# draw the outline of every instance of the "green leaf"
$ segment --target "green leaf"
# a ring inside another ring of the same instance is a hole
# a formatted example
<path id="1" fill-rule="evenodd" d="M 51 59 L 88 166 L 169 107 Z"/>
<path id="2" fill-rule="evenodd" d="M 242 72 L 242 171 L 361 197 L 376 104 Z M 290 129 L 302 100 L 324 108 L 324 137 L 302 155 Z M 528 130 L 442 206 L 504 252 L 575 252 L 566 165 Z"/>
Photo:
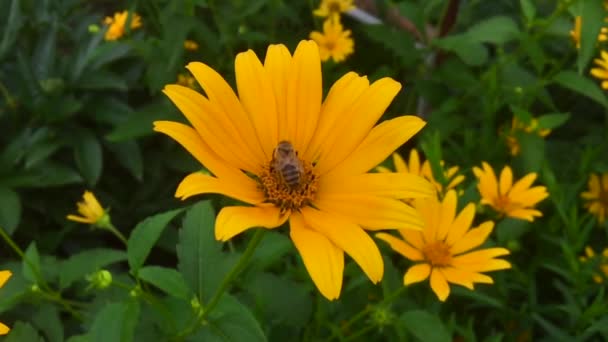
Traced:
<path id="1" fill-rule="evenodd" d="M 528 172 L 537 172 L 541 168 L 545 158 L 545 140 L 536 134 L 519 131 L 514 134 L 521 147 L 521 154 L 517 157 L 523 164 L 522 168 Z"/>
<path id="2" fill-rule="evenodd" d="M 73 282 L 83 278 L 87 275 L 96 271 L 106 266 L 117 262 L 126 260 L 127 256 L 124 251 L 102 248 L 95 249 L 90 249 L 74 255 L 61 263 L 61 267 L 62 271 L 59 274 L 59 287 L 62 289 L 69 287 Z"/>
<path id="3" fill-rule="evenodd" d="M 34 283 L 38 283 L 38 277 L 41 276 L 40 257 L 36 246 L 36 242 L 32 241 L 26 250 L 24 254 L 24 258 L 22 261 L 22 268 L 24 277 L 28 280 Z"/>
<path id="4" fill-rule="evenodd" d="M 92 186 L 96 184 L 101 174 L 103 161 L 101 145 L 93 133 L 87 130 L 79 130 L 76 134 L 76 139 L 73 144 L 75 161 L 80 171 L 85 180 Z"/>
<path id="5" fill-rule="evenodd" d="M 405 326 L 408 331 L 420 341 L 429 342 L 447 342 L 452 341 L 452 339 L 446 328 L 438 317 L 438 316 L 422 310 L 412 310 L 404 313 L 400 316 L 400 320 Z"/>
<path id="6" fill-rule="evenodd" d="M 64 334 L 63 325 L 60 319 L 58 311 L 56 307 L 51 304 L 43 304 L 37 308 L 36 313 L 32 316 L 32 321 L 39 329 L 43 331 L 49 342 L 60 342 L 64 341 Z"/>
<path id="7" fill-rule="evenodd" d="M 26 171 L 19 174 L 13 174 L 0 180 L 0 184 L 10 187 L 18 187 L 37 188 L 53 186 L 58 186 L 82 182 L 80 175 L 73 170 L 61 164 L 50 162 L 43 163 L 35 169 Z"/>
<path id="8" fill-rule="evenodd" d="M 135 300 L 127 301 L 125 312 L 121 337 L 121 342 L 129 342 L 134 341 L 135 331 L 139 321 L 140 317 L 141 308 L 139 302 Z"/>
<path id="9" fill-rule="evenodd" d="M 137 320 L 139 312 L 139 308 L 137 304 L 131 304 L 130 302 L 108 303 L 98 312 L 92 325 L 89 334 L 89 341 L 94 342 L 119 341 L 128 342 L 133 340 L 128 337 L 133 336 L 135 327 L 133 320 Z"/>
<path id="10" fill-rule="evenodd" d="M 107 143 L 107 147 L 114 155 L 119 163 L 127 170 L 131 173 L 133 177 L 139 181 L 143 181 L 143 160 L 141 151 L 138 144 L 135 140 L 125 140 L 127 141 L 115 142 L 111 142 Z"/>
<path id="11" fill-rule="evenodd" d="M 508 217 L 501 220 L 496 226 L 495 231 L 497 238 L 499 244 L 503 245 L 512 240 L 516 240 L 522 235 L 529 230 L 530 226 L 529 222 L 524 220 L 509 218 Z"/>
<path id="12" fill-rule="evenodd" d="M 19 223 L 22 209 L 20 200 L 18 194 L 14 191 L 9 188 L 4 187 L 0 186 L 0 228 L 4 229 L 7 234 L 11 235 L 16 229 Z"/>
<path id="13" fill-rule="evenodd" d="M 153 134 L 153 122 L 159 120 L 182 120 L 173 107 L 169 107 L 168 103 L 163 101 L 148 105 L 134 113 L 125 121 L 117 125 L 106 137 L 110 141 L 116 142 L 120 141 L 129 140 L 136 138 Z"/>
<path id="14" fill-rule="evenodd" d="M 190 208 L 184 218 L 179 234 L 179 241 L 177 246 L 178 268 L 190 288 L 198 297 L 204 301 L 208 300 L 219 286 L 224 276 L 228 271 L 230 262 L 221 250 L 222 244 L 214 239 L 215 214 L 210 201 L 201 201 Z"/>
<path id="15" fill-rule="evenodd" d="M 264 238 L 256 249 L 253 255 L 250 263 L 252 267 L 256 267 L 262 270 L 275 263 L 281 261 L 286 254 L 293 250 L 293 245 L 290 239 L 283 234 L 272 231 L 265 232 Z"/>
<path id="16" fill-rule="evenodd" d="M 147 218 L 141 222 L 135 227 L 130 236 L 128 242 L 128 261 L 131 271 L 134 275 L 140 269 L 152 248 L 169 222 L 176 216 L 184 210 L 182 208 L 174 210 L 152 216 Z"/>
<path id="17" fill-rule="evenodd" d="M 577 62 L 579 75 L 583 73 L 587 65 L 595 53 L 599 34 L 602 26 L 604 25 L 605 10 L 602 1 L 582 1 L 581 4 L 582 8 L 581 19 L 580 47 Z"/>
<path id="18" fill-rule="evenodd" d="M 571 336 L 566 332 L 545 319 L 537 313 L 532 313 L 532 317 L 534 321 L 535 321 L 544 329 L 546 333 L 557 341 L 571 341 L 575 340 L 573 336 Z"/>
<path id="19" fill-rule="evenodd" d="M 37 330 L 28 323 L 17 321 L 12 327 L 10 332 L 8 336 L 4 340 L 4 342 L 36 342 L 38 341 L 43 342 L 44 340 L 39 334 Z"/>
<path id="20" fill-rule="evenodd" d="M 466 34 L 462 34 L 458 35 L 452 35 L 439 39 L 432 40 L 434 45 L 444 50 L 454 52 L 465 64 L 472 66 L 479 66 L 487 62 L 488 56 L 487 48 L 480 43 L 472 41 Z"/>
<path id="21" fill-rule="evenodd" d="M 469 29 L 466 34 L 468 38 L 475 42 L 491 43 L 498 44 L 503 44 L 516 38 L 519 34 L 519 30 L 516 23 L 512 18 L 504 16 L 497 16 L 481 21 Z"/>
<path id="22" fill-rule="evenodd" d="M 127 82 L 120 76 L 112 72 L 105 70 L 99 70 L 94 72 L 86 73 L 86 77 L 84 77 L 76 83 L 77 87 L 81 89 L 96 90 L 102 90 L 106 89 L 115 90 L 126 91 L 128 88 Z"/>
<path id="23" fill-rule="evenodd" d="M 18 0 L 12 0 L 9 12 L 7 21 L 3 28 L 3 32 L 2 39 L 0 42 L 0 60 L 2 60 L 4 56 L 9 50 L 18 37 L 18 32 L 23 22 L 20 1 Z"/>
<path id="24" fill-rule="evenodd" d="M 560 85 L 589 98 L 597 102 L 606 108 L 608 108 L 608 101 L 604 93 L 596 83 L 589 79 L 573 71 L 562 71 L 555 76 L 553 80 Z"/>
<path id="25" fill-rule="evenodd" d="M 570 113 L 557 113 L 553 114 L 546 114 L 539 117 L 538 118 L 539 127 L 545 129 L 554 129 L 563 125 L 570 117 Z"/>
<path id="26" fill-rule="evenodd" d="M 190 301 L 191 293 L 182 275 L 174 269 L 157 266 L 147 266 L 141 268 L 138 273 L 138 277 L 155 286 L 172 296 Z"/>
<path id="27" fill-rule="evenodd" d="M 528 22 L 531 22 L 535 17 L 536 13 L 536 9 L 534 5 L 531 0 L 520 0 L 520 3 L 524 16 Z"/>
<path id="28" fill-rule="evenodd" d="M 258 341 L 262 342 L 267 340 L 261 328 L 251 312 L 236 299 L 230 295 L 225 294 L 215 308 L 210 314 L 206 325 L 194 336 L 193 340 L 198 341 L 214 342 L 239 341 L 255 342 Z"/>

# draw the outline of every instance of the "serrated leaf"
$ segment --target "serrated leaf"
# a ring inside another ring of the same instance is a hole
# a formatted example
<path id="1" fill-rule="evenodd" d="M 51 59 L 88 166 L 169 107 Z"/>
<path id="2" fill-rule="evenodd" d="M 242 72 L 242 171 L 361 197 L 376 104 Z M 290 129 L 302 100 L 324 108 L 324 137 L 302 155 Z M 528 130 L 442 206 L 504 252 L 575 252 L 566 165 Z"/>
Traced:
<path id="1" fill-rule="evenodd" d="M 56 307 L 50 304 L 43 304 L 37 309 L 36 313 L 32 316 L 32 321 L 39 329 L 43 331 L 49 342 L 60 342 L 64 341 L 64 334 L 63 325 L 60 319 L 58 311 Z"/>
<path id="2" fill-rule="evenodd" d="M 194 340 L 199 341 L 213 342 L 240 341 L 255 342 L 259 341 L 262 342 L 267 340 L 258 322 L 249 310 L 236 299 L 230 295 L 224 294 L 216 307 L 209 315 L 206 325 L 194 336 Z"/>
<path id="3" fill-rule="evenodd" d="M 425 311 L 419 310 L 412 310 L 404 313 L 400 316 L 400 320 L 405 326 L 408 331 L 420 341 L 429 342 L 450 342 L 452 339 L 446 328 L 440 319 L 435 315 Z"/>
<path id="4" fill-rule="evenodd" d="M 4 187 L 0 186 L 0 228 L 4 229 L 7 234 L 11 235 L 16 229 L 19 223 L 22 209 L 20 200 L 18 194 L 14 191 L 9 188 Z"/>
<path id="5" fill-rule="evenodd" d="M 133 336 L 134 332 L 135 324 L 132 323 L 133 319 L 137 319 L 138 307 L 135 311 L 129 302 L 121 302 L 119 303 L 114 303 L 106 304 L 97 314 L 89 332 L 89 341 L 94 342 L 119 341 L 127 342 L 132 340 L 125 339 L 130 336 Z"/>
<path id="6" fill-rule="evenodd" d="M 454 52 L 465 64 L 472 66 L 478 66 L 486 63 L 488 56 L 487 48 L 480 43 L 473 41 L 465 34 L 458 35 L 451 35 L 444 38 L 434 40 L 432 44 L 444 50 Z"/>
<path id="7" fill-rule="evenodd" d="M 43 342 L 44 340 L 39 334 L 37 330 L 28 323 L 17 321 L 12 327 L 10 332 L 3 342 Z"/>
<path id="8" fill-rule="evenodd" d="M 189 300 L 191 296 L 190 291 L 181 273 L 173 269 L 157 266 L 147 266 L 141 268 L 138 273 L 138 277 L 162 290 L 173 297 Z"/>
<path id="9" fill-rule="evenodd" d="M 41 276 L 40 257 L 36 246 L 36 242 L 32 241 L 26 250 L 24 254 L 24 258 L 22 261 L 22 268 L 24 277 L 31 282 L 36 283 L 38 282 L 38 277 Z"/>
<path id="10" fill-rule="evenodd" d="M 293 249 L 293 245 L 290 239 L 283 234 L 272 231 L 265 232 L 264 238 L 256 249 L 251 260 L 251 267 L 256 267 L 259 269 L 264 269 L 269 266 L 280 260 Z"/>
<path id="11" fill-rule="evenodd" d="M 94 134 L 87 130 L 80 130 L 77 134 L 77 139 L 74 143 L 73 147 L 74 151 L 74 157 L 77 165 L 84 179 L 92 186 L 96 184 L 102 172 L 103 159 L 101 146 Z"/>
<path id="12" fill-rule="evenodd" d="M 479 22 L 468 30 L 466 34 L 468 38 L 475 42 L 491 43 L 498 44 L 503 44 L 516 38 L 519 34 L 519 30 L 516 23 L 512 18 L 504 16 L 497 16 Z"/>
<path id="13" fill-rule="evenodd" d="M 182 120 L 174 108 L 169 107 L 166 102 L 157 102 L 139 109 L 128 118 L 128 119 L 114 127 L 114 128 L 106 137 L 107 140 L 115 142 L 128 140 L 144 136 L 153 134 L 153 122 L 159 120 Z"/>
<path id="14" fill-rule="evenodd" d="M 134 275 L 139 270 L 166 226 L 173 218 L 183 211 L 183 208 L 174 210 L 152 216 L 147 218 L 141 222 L 135 227 L 130 236 L 128 242 L 128 261 L 131 271 Z"/>
<path id="15" fill-rule="evenodd" d="M 596 50 L 596 46 L 598 42 L 598 36 L 604 23 L 605 12 L 602 1 L 581 1 L 582 10 L 581 17 L 580 47 L 577 62 L 578 72 L 582 74 L 586 68 L 587 65 L 593 56 Z"/>
<path id="16" fill-rule="evenodd" d="M 587 78 L 572 71 L 562 71 L 556 75 L 553 80 L 560 85 L 566 88 L 576 92 L 597 102 L 606 108 L 608 108 L 608 101 L 604 93 L 595 82 Z"/>
<path id="17" fill-rule="evenodd" d="M 127 255 L 124 251 L 102 248 L 98 248 L 96 249 L 90 249 L 74 255 L 62 262 L 61 267 L 62 270 L 59 274 L 59 287 L 62 289 L 69 287 L 73 282 L 83 278 L 88 274 L 92 273 L 106 266 L 117 262 L 127 260 Z"/>
<path id="18" fill-rule="evenodd" d="M 120 76 L 116 74 L 106 70 L 100 70 L 90 73 L 86 73 L 86 77 L 83 77 L 81 80 L 77 81 L 77 87 L 81 89 L 96 90 L 102 90 L 106 89 L 115 90 L 126 91 L 128 88 L 127 82 Z"/>

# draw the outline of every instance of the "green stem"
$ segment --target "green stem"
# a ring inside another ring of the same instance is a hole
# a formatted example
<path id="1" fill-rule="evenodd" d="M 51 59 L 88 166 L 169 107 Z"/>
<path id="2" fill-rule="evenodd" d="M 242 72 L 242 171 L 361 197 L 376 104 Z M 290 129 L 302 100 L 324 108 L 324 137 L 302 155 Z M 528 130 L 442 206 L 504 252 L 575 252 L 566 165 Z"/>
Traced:
<path id="1" fill-rule="evenodd" d="M 102 228 L 107 230 L 117 237 L 117 238 L 123 242 L 126 247 L 128 245 L 128 241 L 124 235 L 111 223 L 110 223 Z"/>
<path id="2" fill-rule="evenodd" d="M 236 265 L 232 269 L 228 275 L 223 280 L 220 286 L 211 299 L 208 305 L 204 309 L 204 310 L 200 315 L 190 326 L 177 335 L 178 340 L 182 339 L 195 331 L 198 326 L 199 326 L 218 304 L 222 296 L 229 288 L 233 281 L 247 265 L 257 247 L 261 241 L 264 233 L 266 229 L 258 228 L 249 242 L 246 249 Z"/>

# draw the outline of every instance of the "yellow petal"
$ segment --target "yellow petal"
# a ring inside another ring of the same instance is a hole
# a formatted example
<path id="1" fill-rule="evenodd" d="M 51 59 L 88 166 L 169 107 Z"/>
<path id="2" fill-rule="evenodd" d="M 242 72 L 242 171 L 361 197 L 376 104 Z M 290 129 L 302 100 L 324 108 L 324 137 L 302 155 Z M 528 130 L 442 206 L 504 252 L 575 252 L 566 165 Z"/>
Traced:
<path id="1" fill-rule="evenodd" d="M 348 111 L 352 105 L 369 86 L 369 82 L 366 77 L 361 77 L 353 72 L 349 72 L 334 83 L 321 107 L 321 113 L 315 134 L 304 156 L 305 160 L 317 160 L 321 151 L 329 142 L 333 141 L 336 127 L 340 127 L 348 118 Z"/>
<path id="2" fill-rule="evenodd" d="M 449 283 L 452 283 L 460 285 L 472 290 L 474 289 L 472 274 L 474 273 L 463 270 L 458 269 L 451 267 L 441 268 L 441 272 Z"/>
<path id="3" fill-rule="evenodd" d="M 434 268 L 431 273 L 430 280 L 430 284 L 433 291 L 437 296 L 440 301 L 445 301 L 449 295 L 450 291 L 449 285 L 444 275 L 436 268 Z"/>
<path id="4" fill-rule="evenodd" d="M 535 217 L 540 217 L 543 215 L 540 211 L 532 209 L 517 209 L 513 210 L 510 210 L 505 214 L 510 217 L 517 218 L 531 222 L 533 221 Z"/>
<path id="5" fill-rule="evenodd" d="M 504 195 L 508 194 L 510 189 L 511 189 L 513 177 L 512 171 L 510 167 L 509 166 L 505 166 L 502 171 L 500 175 L 499 186 L 499 191 L 500 195 Z"/>
<path id="6" fill-rule="evenodd" d="M 456 255 L 475 248 L 479 246 L 484 243 L 493 229 L 494 225 L 493 221 L 486 221 L 477 227 L 470 230 L 450 248 L 453 255 Z"/>
<path id="7" fill-rule="evenodd" d="M 12 275 L 12 272 L 8 270 L 2 270 L 4 271 L 0 271 L 0 287 L 1 289 Z"/>
<path id="8" fill-rule="evenodd" d="M 509 191 L 510 196 L 515 196 L 520 194 L 528 189 L 536 179 L 537 175 L 536 173 L 530 173 L 525 176 L 513 184 L 513 186 L 510 192 Z"/>
<path id="9" fill-rule="evenodd" d="M 255 174 L 259 174 L 263 160 L 255 160 L 249 145 L 242 140 L 237 130 L 228 119 L 229 115 L 223 112 L 203 96 L 190 88 L 177 85 L 167 85 L 163 91 L 179 109 L 193 126 L 201 138 L 209 147 L 230 164 L 237 168 L 249 171 Z"/>
<path id="10" fill-rule="evenodd" d="M 364 228 L 373 230 L 380 229 L 421 229 L 423 223 L 416 210 L 399 200 L 391 199 L 375 196 L 354 194 L 342 195 L 331 194 L 319 198 L 314 201 L 314 206 L 326 212 L 340 215 L 360 225 Z"/>
<path id="11" fill-rule="evenodd" d="M 322 97 L 322 88 L 321 63 L 317 44 L 313 41 L 301 41 L 295 50 L 290 68 L 287 87 L 286 110 L 287 123 L 289 139 L 300 154 L 306 151 L 307 147 L 315 132 L 321 109 Z"/>
<path id="12" fill-rule="evenodd" d="M 421 119 L 415 116 L 402 116 L 385 121 L 373 128 L 369 134 L 357 148 L 353 153 L 348 156 L 345 160 L 337 165 L 329 174 L 354 174 L 366 172 L 373 168 L 384 160 L 396 149 L 408 140 L 421 129 L 426 123 Z"/>
<path id="13" fill-rule="evenodd" d="M 438 240 L 437 239 L 438 223 L 441 209 L 441 205 L 439 201 L 435 198 L 416 199 L 415 204 L 415 209 L 419 212 L 421 216 L 424 221 L 424 228 L 422 231 L 423 238 L 426 243 L 432 243 Z"/>
<path id="14" fill-rule="evenodd" d="M 443 241 L 446 237 L 455 218 L 457 205 L 457 198 L 456 191 L 452 190 L 447 193 L 444 198 L 441 205 L 439 222 L 438 223 L 437 235 L 437 239 Z"/>
<path id="15" fill-rule="evenodd" d="M 264 63 L 264 67 L 271 81 L 275 97 L 277 115 L 278 135 L 278 141 L 286 140 L 289 138 L 287 124 L 286 98 L 287 84 L 289 77 L 289 70 L 292 59 L 289 50 L 282 44 L 273 44 L 268 47 Z"/>
<path id="16" fill-rule="evenodd" d="M 9 333 L 10 332 L 10 328 L 4 324 L 0 322 L 0 335 L 5 335 Z"/>
<path id="17" fill-rule="evenodd" d="M 383 260 L 377 246 L 368 234 L 357 225 L 346 220 L 340 218 L 309 207 L 305 207 L 301 209 L 301 213 L 308 226 L 327 237 L 333 244 L 351 256 L 373 283 L 377 283 L 382 279 L 383 273 Z"/>
<path id="18" fill-rule="evenodd" d="M 412 171 L 411 172 L 412 166 L 412 154 L 417 152 L 413 148 L 410 154 L 410 165 L 406 164 L 403 158 L 397 153 L 393 153 L 393 161 L 395 168 L 396 171 L 401 173 L 405 172 L 409 172 L 413 174 L 419 175 L 420 174 Z"/>
<path id="19" fill-rule="evenodd" d="M 404 285 L 408 285 L 425 280 L 431 272 L 431 268 L 429 264 L 424 263 L 422 264 L 417 264 L 413 266 L 408 269 L 404 276 Z"/>
<path id="20" fill-rule="evenodd" d="M 537 186 L 526 190 L 528 191 L 521 192 L 516 195 L 509 195 L 510 199 L 515 202 L 524 206 L 532 206 L 536 205 L 536 204 L 549 196 L 547 192 L 546 187 L 542 186 Z"/>
<path id="21" fill-rule="evenodd" d="M 482 197 L 486 199 L 494 199 L 498 197 L 498 185 L 496 176 L 493 170 L 490 165 L 485 162 L 482 162 L 482 166 L 483 170 L 476 167 L 472 168 L 475 175 L 479 180 L 478 189 Z"/>
<path id="22" fill-rule="evenodd" d="M 91 214 L 97 218 L 103 216 L 104 212 L 104 210 L 92 192 L 86 190 L 83 196 L 83 197 L 87 207 L 91 212 Z"/>
<path id="23" fill-rule="evenodd" d="M 244 202 L 250 204 L 257 204 L 264 201 L 264 194 L 258 189 L 257 184 L 252 178 L 239 184 L 223 181 L 220 179 L 197 172 L 189 175 L 181 181 L 174 196 L 184 200 L 194 195 L 210 193 L 218 193 Z"/>
<path id="24" fill-rule="evenodd" d="M 507 249 L 503 248 L 495 247 L 497 248 L 490 248 L 474 251 L 469 253 L 454 257 L 453 260 L 453 266 L 461 266 L 466 269 L 468 265 L 483 263 L 493 258 L 509 254 L 510 253 Z"/>
<path id="25" fill-rule="evenodd" d="M 365 173 L 363 174 L 334 177 L 327 175 L 319 180 L 318 196 L 322 198 L 326 194 L 363 194 L 401 199 L 408 198 L 429 197 L 435 195 L 435 190 L 429 182 L 420 176 L 408 173 Z"/>
<path id="26" fill-rule="evenodd" d="M 266 158 L 259 143 L 252 123 L 248 115 L 245 111 L 231 87 L 217 72 L 205 64 L 198 62 L 191 62 L 186 67 L 193 75 L 204 90 L 207 95 L 208 99 L 224 113 L 227 119 L 231 121 L 232 125 L 238 132 L 242 140 L 248 144 L 247 146 L 256 160 L 260 161 Z"/>
<path id="27" fill-rule="evenodd" d="M 73 221 L 81 223 L 92 224 L 96 222 L 96 220 L 90 218 L 84 217 L 79 216 L 70 214 L 66 216 L 67 219 Z"/>
<path id="28" fill-rule="evenodd" d="M 412 230 L 408 229 L 400 229 L 399 232 L 406 242 L 418 250 L 422 250 L 424 248 L 425 244 L 423 240 L 423 235 L 421 231 Z"/>
<path id="29" fill-rule="evenodd" d="M 321 293 L 329 300 L 337 299 L 340 295 L 343 277 L 344 263 L 343 251 L 332 243 L 328 238 L 307 226 L 300 213 L 294 213 L 290 218 L 290 236 L 302 258 L 306 268 L 313 281 Z"/>
<path id="30" fill-rule="evenodd" d="M 420 250 L 414 248 L 406 242 L 392 235 L 385 233 L 376 233 L 375 237 L 387 242 L 392 249 L 400 254 L 405 257 L 413 261 L 420 261 L 424 259 L 424 257 Z"/>
<path id="31" fill-rule="evenodd" d="M 324 174 L 343 162 L 363 141 L 368 135 L 374 125 L 382 115 L 402 86 L 397 82 L 389 78 L 384 78 L 375 82 L 360 95 L 347 111 L 348 116 L 341 121 L 340 125 L 336 125 L 333 132 L 332 141 L 326 141 L 325 147 L 317 165 L 320 174 Z M 369 167 L 366 171 L 375 166 L 385 159 L 388 154 L 384 154 L 382 158 Z M 365 154 L 363 158 L 377 158 L 377 155 L 369 155 Z M 380 137 L 376 135 L 371 142 L 373 142 Z M 392 148 L 389 153 L 393 152 L 396 148 Z M 378 146 L 377 150 L 382 150 Z M 364 163 L 367 165 L 372 163 Z"/>
<path id="32" fill-rule="evenodd" d="M 215 236 L 217 240 L 226 241 L 246 230 L 250 228 L 259 227 L 272 229 L 280 226 L 287 220 L 288 215 L 280 216 L 280 209 L 274 206 L 258 207 L 231 206 L 222 208 L 217 216 L 215 227 Z"/>
<path id="33" fill-rule="evenodd" d="M 273 86 L 269 77 L 260 61 L 252 50 L 248 50 L 247 52 L 239 53 L 236 58 L 235 63 L 236 78 L 239 97 L 243 106 L 248 113 L 254 126 L 263 150 L 267 158 L 271 160 L 273 151 L 278 143 L 278 117 Z"/>

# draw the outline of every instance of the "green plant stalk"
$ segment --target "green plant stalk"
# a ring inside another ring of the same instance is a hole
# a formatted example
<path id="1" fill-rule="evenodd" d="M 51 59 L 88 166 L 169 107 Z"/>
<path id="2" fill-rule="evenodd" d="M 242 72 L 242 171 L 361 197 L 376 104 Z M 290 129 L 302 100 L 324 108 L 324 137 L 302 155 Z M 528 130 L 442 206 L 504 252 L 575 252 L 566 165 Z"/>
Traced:
<path id="1" fill-rule="evenodd" d="M 108 226 L 105 226 L 102 228 L 110 232 L 123 242 L 126 247 L 128 245 L 128 241 L 124 235 L 111 223 L 110 222 Z"/>
<path id="2" fill-rule="evenodd" d="M 228 275 L 224 278 L 220 286 L 200 315 L 189 327 L 177 335 L 177 339 L 180 340 L 194 332 L 217 305 L 222 296 L 228 289 L 234 280 L 246 266 L 251 258 L 255 250 L 261 241 L 266 230 L 262 228 L 258 228 L 249 242 L 246 249 L 236 265 L 232 269 Z"/>

